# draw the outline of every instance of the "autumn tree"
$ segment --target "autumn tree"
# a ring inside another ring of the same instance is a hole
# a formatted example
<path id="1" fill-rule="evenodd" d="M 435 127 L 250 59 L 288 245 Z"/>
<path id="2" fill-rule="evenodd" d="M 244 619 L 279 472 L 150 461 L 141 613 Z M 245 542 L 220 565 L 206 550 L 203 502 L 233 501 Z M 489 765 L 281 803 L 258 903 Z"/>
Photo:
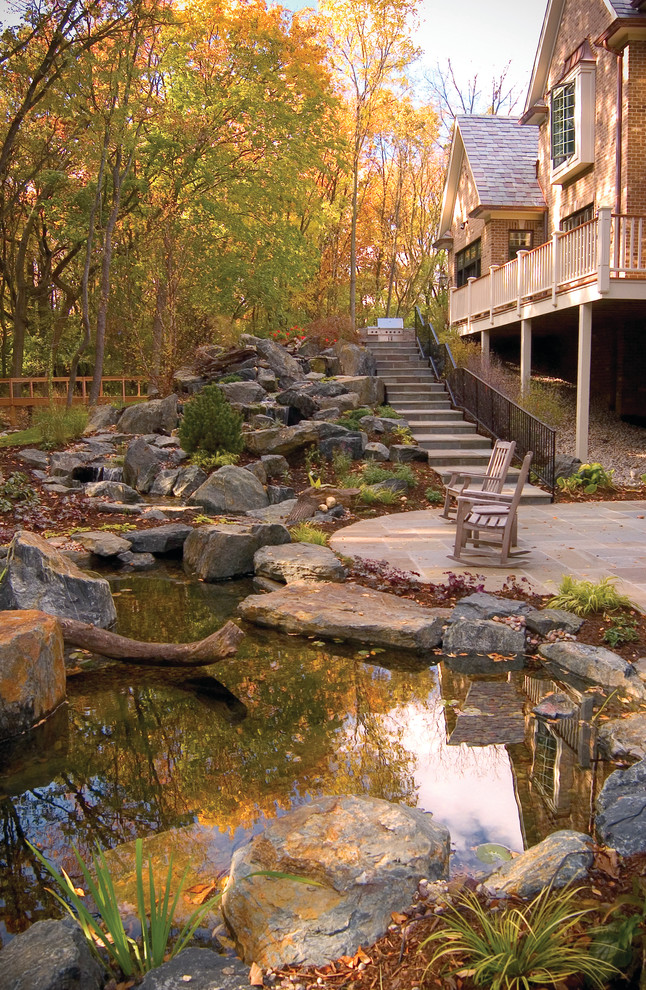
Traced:
<path id="1" fill-rule="evenodd" d="M 419 56 L 419 49 L 413 44 L 412 35 L 418 8 L 418 0 L 402 0 L 396 3 L 389 0 L 323 0 L 319 8 L 330 24 L 331 62 L 347 101 L 351 147 L 350 244 L 350 318 L 354 327 L 356 322 L 357 254 L 357 224 L 359 208 L 362 157 L 384 89 L 398 84 L 411 64 Z"/>

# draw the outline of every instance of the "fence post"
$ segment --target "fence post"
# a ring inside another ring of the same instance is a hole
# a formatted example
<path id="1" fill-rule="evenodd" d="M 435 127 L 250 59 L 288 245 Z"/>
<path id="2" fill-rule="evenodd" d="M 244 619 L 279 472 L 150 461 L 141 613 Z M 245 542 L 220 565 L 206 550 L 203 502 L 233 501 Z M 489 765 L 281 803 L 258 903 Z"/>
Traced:
<path id="1" fill-rule="evenodd" d="M 494 272 L 500 267 L 496 265 L 492 265 L 489 269 L 490 277 L 490 299 L 489 320 L 491 325 L 493 326 L 494 298 Z"/>
<path id="2" fill-rule="evenodd" d="M 562 235 L 562 231 L 554 231 L 552 237 L 552 303 L 553 307 L 557 307 L 557 291 L 559 283 L 560 269 L 560 239 Z"/>
<path id="3" fill-rule="evenodd" d="M 449 316 L 448 314 L 449 325 L 453 325 L 453 295 L 456 290 L 456 286 L 451 285 L 449 289 Z"/>
<path id="4" fill-rule="evenodd" d="M 476 277 L 470 277 L 467 281 L 467 327 L 470 332 L 471 326 L 472 304 L 472 284 L 476 281 Z"/>
<path id="5" fill-rule="evenodd" d="M 522 301 L 524 293 L 524 260 L 525 256 L 528 252 L 520 249 L 517 253 L 517 307 L 516 312 L 518 317 L 520 317 L 522 312 Z"/>
<path id="6" fill-rule="evenodd" d="M 597 244 L 597 276 L 599 294 L 608 294 L 610 287 L 610 257 L 611 235 L 611 208 L 602 206 L 598 211 Z"/>

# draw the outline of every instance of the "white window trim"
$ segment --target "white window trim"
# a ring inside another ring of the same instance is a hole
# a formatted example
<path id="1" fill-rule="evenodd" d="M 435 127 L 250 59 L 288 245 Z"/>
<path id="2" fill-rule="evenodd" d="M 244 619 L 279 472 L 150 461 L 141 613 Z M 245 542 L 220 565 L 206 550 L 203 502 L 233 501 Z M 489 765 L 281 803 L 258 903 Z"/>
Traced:
<path id="1" fill-rule="evenodd" d="M 575 87 L 574 112 L 575 134 L 575 153 L 556 167 L 551 167 L 551 184 L 562 184 L 584 169 L 595 163 L 595 64 L 588 62 L 580 62 L 565 78 L 559 81 L 559 87 L 574 81 Z M 551 146 L 551 108 L 550 110 L 550 150 Z"/>

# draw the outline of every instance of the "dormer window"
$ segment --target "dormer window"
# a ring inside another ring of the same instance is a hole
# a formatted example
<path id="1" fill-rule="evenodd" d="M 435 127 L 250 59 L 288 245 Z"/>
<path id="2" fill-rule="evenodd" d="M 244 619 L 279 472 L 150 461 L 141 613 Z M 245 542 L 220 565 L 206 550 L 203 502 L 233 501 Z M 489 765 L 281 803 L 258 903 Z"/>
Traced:
<path id="1" fill-rule="evenodd" d="M 563 184 L 594 163 L 595 146 L 595 62 L 583 57 L 551 91 L 550 102 L 551 179 L 554 184 Z"/>
<path id="2" fill-rule="evenodd" d="M 553 168 L 557 168 L 575 153 L 575 83 L 571 82 L 567 84 L 555 87 L 551 95 L 551 154 Z"/>

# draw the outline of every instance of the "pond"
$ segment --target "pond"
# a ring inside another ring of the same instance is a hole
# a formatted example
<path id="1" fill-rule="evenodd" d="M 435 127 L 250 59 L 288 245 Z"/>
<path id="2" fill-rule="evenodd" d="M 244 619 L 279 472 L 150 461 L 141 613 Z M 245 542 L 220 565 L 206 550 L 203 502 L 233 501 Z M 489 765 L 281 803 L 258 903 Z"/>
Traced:
<path id="1" fill-rule="evenodd" d="M 519 851 L 559 827 L 590 831 L 591 802 L 605 772 L 601 765 L 580 766 L 576 739 L 567 739 L 528 714 L 531 697 L 544 695 L 551 684 L 527 677 L 522 670 L 504 670 L 497 678 L 457 669 L 433 655 L 426 658 L 298 638 L 249 627 L 236 657 L 188 674 L 115 664 L 68 678 L 68 703 L 28 737 L 0 749 L 0 847 L 3 941 L 36 919 L 59 914 L 24 843 L 29 839 L 59 866 L 74 870 L 73 845 L 87 858 L 96 842 L 110 850 L 141 836 L 162 856 L 179 849 L 192 857 L 196 876 L 204 869 L 215 875 L 226 871 L 233 851 L 272 819 L 323 793 L 363 794 L 425 808 L 449 828 L 452 839 L 452 870 L 481 871 L 480 845 L 491 842 Z M 221 626 L 253 587 L 249 581 L 209 584 L 188 580 L 177 566 L 167 565 L 153 574 L 112 578 L 120 633 L 145 640 L 184 641 L 200 639 Z"/>

